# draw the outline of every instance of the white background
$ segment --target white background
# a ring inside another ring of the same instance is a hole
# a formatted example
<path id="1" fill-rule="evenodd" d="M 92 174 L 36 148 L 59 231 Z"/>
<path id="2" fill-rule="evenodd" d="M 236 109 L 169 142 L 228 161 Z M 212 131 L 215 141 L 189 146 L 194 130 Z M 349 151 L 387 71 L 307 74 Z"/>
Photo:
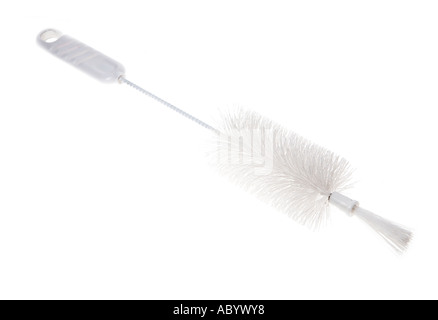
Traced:
<path id="1" fill-rule="evenodd" d="M 0 92 L 0 298 L 118 299 L 437 299 L 438 256 L 437 167 L 438 3 L 434 1 L 75 1 L 4 1 L 0 6 L 1 63 Z M 208 122 L 214 123 L 219 109 L 239 106 L 253 109 L 349 159 L 355 170 L 356 187 L 346 192 L 366 208 L 415 229 L 415 239 L 406 255 L 398 258 L 380 238 L 359 221 L 333 209 L 331 223 L 319 232 L 312 232 L 232 185 L 210 168 L 204 154 L 210 133 L 124 85 L 103 85 L 48 54 L 35 44 L 36 34 L 50 26 L 89 44 L 126 65 L 127 78 Z"/>

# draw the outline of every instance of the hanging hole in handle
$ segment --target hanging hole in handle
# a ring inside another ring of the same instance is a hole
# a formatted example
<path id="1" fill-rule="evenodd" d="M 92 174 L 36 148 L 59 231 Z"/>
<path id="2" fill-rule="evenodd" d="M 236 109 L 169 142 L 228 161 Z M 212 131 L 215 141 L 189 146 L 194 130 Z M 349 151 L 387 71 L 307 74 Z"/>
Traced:
<path id="1" fill-rule="evenodd" d="M 62 33 L 56 30 L 52 29 L 50 29 L 43 31 L 40 35 L 40 39 L 44 42 L 48 43 L 52 43 L 56 41 L 61 37 Z"/>

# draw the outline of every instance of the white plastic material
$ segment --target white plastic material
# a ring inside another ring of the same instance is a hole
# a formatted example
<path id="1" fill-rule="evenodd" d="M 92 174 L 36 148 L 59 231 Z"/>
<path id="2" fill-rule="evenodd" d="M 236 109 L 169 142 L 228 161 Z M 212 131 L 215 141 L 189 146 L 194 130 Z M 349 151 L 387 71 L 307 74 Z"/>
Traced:
<path id="1" fill-rule="evenodd" d="M 329 198 L 329 202 L 349 215 L 352 216 L 353 214 L 354 209 L 359 205 L 358 201 L 349 198 L 337 192 L 332 192 Z"/>
<path id="2" fill-rule="evenodd" d="M 119 77 L 123 76 L 125 71 L 124 67 L 121 64 L 107 56 L 84 44 L 54 29 L 48 29 L 41 32 L 37 38 L 37 42 L 44 48 L 56 56 L 83 71 L 89 75 L 103 82 L 109 83 L 118 81 Z"/>

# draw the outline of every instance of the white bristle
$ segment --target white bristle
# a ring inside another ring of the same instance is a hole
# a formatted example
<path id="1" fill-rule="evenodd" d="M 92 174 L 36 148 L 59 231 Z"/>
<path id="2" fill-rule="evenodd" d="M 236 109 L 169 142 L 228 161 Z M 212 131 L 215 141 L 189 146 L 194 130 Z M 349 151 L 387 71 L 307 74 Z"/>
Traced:
<path id="1" fill-rule="evenodd" d="M 413 236 L 412 232 L 401 226 L 385 219 L 369 211 L 359 207 L 354 209 L 353 214 L 365 222 L 378 233 L 381 237 L 389 243 L 397 253 L 401 253 L 405 252 Z"/>
<path id="2" fill-rule="evenodd" d="M 366 210 L 359 207 L 358 202 L 339 193 L 349 187 L 352 170 L 346 160 L 298 135 L 267 119 L 254 112 L 239 110 L 222 115 L 222 125 L 218 127 L 219 134 L 215 134 L 216 150 L 215 156 L 220 172 L 228 176 L 231 180 L 301 223 L 312 228 L 317 228 L 327 220 L 329 212 L 329 202 L 351 216 L 357 216 L 368 224 L 380 235 L 400 254 L 405 251 L 412 237 L 411 232 Z"/>
<path id="3" fill-rule="evenodd" d="M 328 199 L 332 192 L 345 190 L 349 185 L 351 170 L 346 160 L 294 133 L 253 112 L 240 110 L 222 116 L 222 125 L 218 128 L 221 134 L 215 136 L 218 149 L 217 160 L 220 171 L 236 183 L 266 202 L 289 215 L 301 224 L 314 228 L 320 226 L 328 218 Z"/>

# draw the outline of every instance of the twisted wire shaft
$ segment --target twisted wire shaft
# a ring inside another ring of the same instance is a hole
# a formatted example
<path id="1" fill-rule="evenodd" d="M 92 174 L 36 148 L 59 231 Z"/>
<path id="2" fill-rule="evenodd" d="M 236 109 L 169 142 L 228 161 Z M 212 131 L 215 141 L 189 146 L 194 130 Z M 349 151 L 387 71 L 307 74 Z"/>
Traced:
<path id="1" fill-rule="evenodd" d="M 203 127 L 216 133 L 219 133 L 219 130 L 209 125 L 201 120 L 197 118 L 177 107 L 162 99 L 148 91 L 142 88 L 128 80 L 122 76 L 122 77 L 119 78 L 119 81 L 128 85 L 157 101 L 176 112 L 189 119 L 193 121 Z"/>

